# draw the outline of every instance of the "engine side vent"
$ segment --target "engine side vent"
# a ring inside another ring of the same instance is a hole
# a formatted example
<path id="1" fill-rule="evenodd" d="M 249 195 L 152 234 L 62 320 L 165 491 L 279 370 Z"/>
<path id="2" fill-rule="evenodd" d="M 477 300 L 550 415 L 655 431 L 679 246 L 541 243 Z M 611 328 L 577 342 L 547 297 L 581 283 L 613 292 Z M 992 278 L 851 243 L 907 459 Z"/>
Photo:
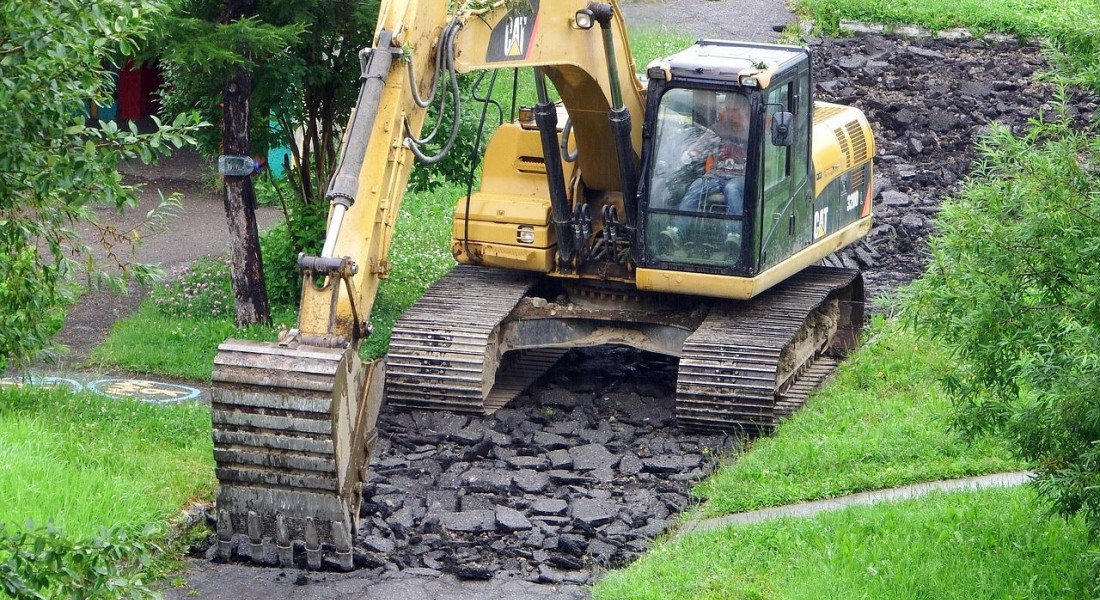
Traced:
<path id="1" fill-rule="evenodd" d="M 846 107 L 831 105 L 825 106 L 815 105 L 813 115 L 813 119 L 815 123 L 823 121 L 833 116 L 841 113 L 845 111 Z"/>
<path id="2" fill-rule="evenodd" d="M 520 155 L 515 161 L 514 165 L 517 171 L 529 173 L 546 173 L 546 166 L 544 158 L 540 156 L 536 156 Z"/>
<path id="3" fill-rule="evenodd" d="M 845 157 L 846 161 L 845 169 L 850 168 L 853 163 L 851 149 L 847 135 L 843 129 L 839 128 L 834 129 L 834 134 L 839 142 L 840 148 Z"/>
<path id="4" fill-rule="evenodd" d="M 862 190 L 866 183 L 865 176 L 865 168 L 861 168 L 851 173 L 848 187 L 849 191 Z"/>
<path id="5" fill-rule="evenodd" d="M 848 123 L 845 127 L 851 142 L 852 154 L 850 157 L 849 166 L 853 164 L 865 161 L 868 157 L 868 146 L 862 127 L 858 121 L 854 120 Z"/>

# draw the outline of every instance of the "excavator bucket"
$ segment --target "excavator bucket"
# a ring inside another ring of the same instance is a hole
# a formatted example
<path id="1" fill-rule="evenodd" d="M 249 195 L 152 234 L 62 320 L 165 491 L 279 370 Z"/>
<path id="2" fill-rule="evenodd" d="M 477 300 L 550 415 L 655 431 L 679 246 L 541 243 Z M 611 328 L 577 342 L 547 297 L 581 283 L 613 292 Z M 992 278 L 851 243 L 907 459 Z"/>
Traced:
<path id="1" fill-rule="evenodd" d="M 340 568 L 352 569 L 352 544 L 357 527 L 362 484 L 369 458 L 377 438 L 376 425 L 382 398 L 385 365 L 381 360 L 365 363 L 351 350 L 235 340 L 228 340 L 219 346 L 213 374 L 212 413 L 214 451 L 219 488 L 216 497 L 218 553 L 225 561 L 236 555 L 261 563 L 291 566 L 303 558 L 307 567 L 318 570 L 327 556 Z"/>

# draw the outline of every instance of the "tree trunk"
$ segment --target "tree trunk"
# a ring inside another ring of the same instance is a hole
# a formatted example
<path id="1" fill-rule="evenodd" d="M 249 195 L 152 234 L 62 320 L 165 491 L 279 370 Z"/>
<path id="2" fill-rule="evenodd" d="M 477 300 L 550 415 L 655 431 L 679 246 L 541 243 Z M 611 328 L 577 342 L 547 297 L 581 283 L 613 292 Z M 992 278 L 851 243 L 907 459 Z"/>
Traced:
<path id="1" fill-rule="evenodd" d="M 232 283 L 235 299 L 236 321 L 239 326 L 258 324 L 271 324 L 270 310 L 264 278 L 255 209 L 256 201 L 251 175 L 237 176 L 225 175 L 225 187 L 224 202 L 231 242 Z M 230 156 L 250 156 L 250 145 L 248 132 L 251 85 L 251 74 L 242 68 L 227 83 L 224 92 L 222 141 L 224 154 Z"/>

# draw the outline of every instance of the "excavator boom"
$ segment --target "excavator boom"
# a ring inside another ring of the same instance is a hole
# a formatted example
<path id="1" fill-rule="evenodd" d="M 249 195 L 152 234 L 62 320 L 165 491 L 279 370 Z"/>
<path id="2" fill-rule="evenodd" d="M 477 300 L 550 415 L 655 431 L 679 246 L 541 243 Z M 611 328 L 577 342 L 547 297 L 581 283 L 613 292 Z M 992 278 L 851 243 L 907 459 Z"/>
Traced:
<path id="1" fill-rule="evenodd" d="M 338 568 L 352 569 L 351 546 L 358 524 L 361 481 L 377 436 L 375 427 L 383 395 L 384 361 L 363 361 L 358 354 L 361 341 L 370 331 L 369 317 L 380 281 L 390 272 L 387 256 L 410 171 L 417 158 L 432 163 L 419 149 L 419 138 L 435 88 L 451 87 L 457 98 L 456 73 L 489 67 L 537 67 L 572 94 L 587 184 L 600 189 L 619 188 L 618 165 L 609 157 L 607 113 L 612 99 L 607 90 L 625 88 L 627 106 L 641 112 L 642 90 L 636 79 L 621 21 L 615 20 L 620 47 L 614 53 L 628 69 L 620 82 L 607 81 L 617 73 L 604 64 L 599 39 L 572 23 L 575 13 L 588 5 L 581 0 L 511 2 L 465 3 L 449 14 L 447 0 L 390 0 L 382 3 L 373 46 L 361 52 L 361 89 L 328 193 L 331 206 L 325 243 L 320 256 L 302 256 L 298 264 L 304 278 L 298 324 L 273 343 L 228 340 L 219 347 L 213 374 L 213 432 L 219 489 L 217 494 L 218 546 L 222 559 L 241 556 L 256 562 L 321 568 L 326 556 Z M 640 132 L 631 143 L 640 148 Z"/>

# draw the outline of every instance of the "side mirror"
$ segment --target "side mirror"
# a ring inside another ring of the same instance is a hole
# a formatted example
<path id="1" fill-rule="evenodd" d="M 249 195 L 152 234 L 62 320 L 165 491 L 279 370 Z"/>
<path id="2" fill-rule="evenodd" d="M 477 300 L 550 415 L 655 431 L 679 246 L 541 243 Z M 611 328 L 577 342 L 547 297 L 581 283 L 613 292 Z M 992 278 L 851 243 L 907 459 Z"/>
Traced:
<path id="1" fill-rule="evenodd" d="M 771 126 L 771 143 L 776 146 L 791 146 L 793 143 L 793 137 L 794 115 L 790 112 L 777 112 L 772 115 Z"/>

